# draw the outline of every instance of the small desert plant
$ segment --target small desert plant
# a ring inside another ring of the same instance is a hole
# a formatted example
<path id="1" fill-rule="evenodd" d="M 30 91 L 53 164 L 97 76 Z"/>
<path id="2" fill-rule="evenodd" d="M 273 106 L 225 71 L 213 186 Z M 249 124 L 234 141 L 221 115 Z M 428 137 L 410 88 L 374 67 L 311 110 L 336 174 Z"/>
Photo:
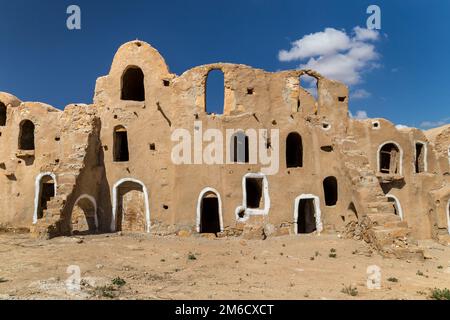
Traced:
<path id="1" fill-rule="evenodd" d="M 436 300 L 450 300 L 450 290 L 447 288 L 443 289 L 439 289 L 435 288 L 436 289 L 431 290 L 430 298 Z"/>
<path id="2" fill-rule="evenodd" d="M 395 282 L 395 283 L 399 281 L 398 279 L 394 277 L 391 277 L 386 280 L 390 282 Z"/>
<path id="3" fill-rule="evenodd" d="M 5 279 L 6 278 L 0 277 L 0 283 L 3 283 L 9 281 Z"/>
<path id="4" fill-rule="evenodd" d="M 424 276 L 424 273 L 422 271 L 418 270 L 416 273 L 416 275 L 420 276 Z"/>
<path id="5" fill-rule="evenodd" d="M 417 291 L 416 293 L 420 295 L 425 295 L 427 294 L 423 291 Z"/>
<path id="6" fill-rule="evenodd" d="M 111 299 L 116 297 L 116 288 L 112 285 L 107 285 L 103 286 L 100 286 L 95 288 L 95 293 L 100 296 L 103 297 L 107 298 L 111 298 Z"/>
<path id="7" fill-rule="evenodd" d="M 126 283 L 127 282 L 123 279 L 119 277 L 117 277 L 112 280 L 112 284 L 117 286 L 120 287 L 124 286 Z"/>
<path id="8" fill-rule="evenodd" d="M 188 259 L 191 260 L 197 260 L 197 256 L 196 258 L 195 254 L 191 253 L 188 254 Z"/>
<path id="9" fill-rule="evenodd" d="M 353 285 L 348 285 L 350 286 L 344 286 L 344 287 L 341 291 L 342 293 L 352 296 L 357 296 L 358 294 L 358 292 L 357 288 L 352 286 Z"/>
<path id="10" fill-rule="evenodd" d="M 444 266 L 440 265 L 436 268 L 441 269 L 443 269 L 443 267 Z"/>
<path id="11" fill-rule="evenodd" d="M 332 253 L 336 253 L 336 249 L 335 248 L 331 248 L 330 251 Z"/>
<path id="12" fill-rule="evenodd" d="M 335 253 L 330 253 L 329 256 L 331 258 L 336 258 L 337 256 L 337 254 Z"/>

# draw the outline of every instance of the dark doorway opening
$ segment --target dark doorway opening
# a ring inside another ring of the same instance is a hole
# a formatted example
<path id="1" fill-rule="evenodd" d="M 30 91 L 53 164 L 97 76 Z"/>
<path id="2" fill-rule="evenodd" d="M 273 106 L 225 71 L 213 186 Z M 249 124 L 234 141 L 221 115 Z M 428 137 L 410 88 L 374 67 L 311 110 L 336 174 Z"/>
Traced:
<path id="1" fill-rule="evenodd" d="M 221 231 L 220 223 L 220 219 L 219 204 L 218 197 L 213 193 L 211 193 L 206 195 L 202 198 L 201 205 L 200 233 L 217 233 Z"/>
<path id="2" fill-rule="evenodd" d="M 141 69 L 137 67 L 129 67 L 125 72 L 122 78 L 122 87 L 121 98 L 122 100 L 141 101 L 145 101 L 144 75 Z"/>
<path id="3" fill-rule="evenodd" d="M 416 150 L 415 157 L 415 171 L 416 173 L 420 173 L 425 172 L 425 145 L 422 143 L 416 143 L 415 146 L 415 152 Z"/>
<path id="4" fill-rule="evenodd" d="M 4 126 L 6 125 L 7 113 L 7 109 L 5 105 L 6 104 L 4 104 L 0 102 L 0 126 Z"/>
<path id="5" fill-rule="evenodd" d="M 247 208 L 256 209 L 261 208 L 262 206 L 262 196 L 263 182 L 263 178 L 246 178 L 246 196 Z"/>
<path id="6" fill-rule="evenodd" d="M 115 128 L 114 135 L 114 148 L 113 153 L 115 162 L 124 162 L 129 161 L 129 156 L 128 143 L 127 132 L 125 128 L 121 126 Z"/>
<path id="7" fill-rule="evenodd" d="M 20 123 L 19 141 L 19 149 L 22 150 L 35 150 L 34 133 L 35 127 L 33 123 L 29 120 L 25 120 Z"/>
<path id="8" fill-rule="evenodd" d="M 297 233 L 302 234 L 308 234 L 316 231 L 316 222 L 315 213 L 316 215 L 315 206 L 315 200 L 311 198 L 312 199 L 300 199 L 298 207 L 297 218 Z"/>
<path id="9" fill-rule="evenodd" d="M 325 201 L 326 206 L 335 206 L 338 200 L 338 187 L 337 180 L 335 177 L 331 176 L 324 179 L 323 184 L 324 193 Z"/>
<path id="10" fill-rule="evenodd" d="M 294 168 L 303 166 L 303 148 L 301 136 L 298 133 L 294 132 L 288 135 L 286 141 L 286 164 L 287 168 Z"/>
<path id="11" fill-rule="evenodd" d="M 53 178 L 50 176 L 44 176 L 41 180 L 40 185 L 40 189 L 39 204 L 38 208 L 37 217 L 38 219 L 42 219 L 44 214 L 44 210 L 47 210 L 47 204 L 55 195 L 55 184 Z"/>

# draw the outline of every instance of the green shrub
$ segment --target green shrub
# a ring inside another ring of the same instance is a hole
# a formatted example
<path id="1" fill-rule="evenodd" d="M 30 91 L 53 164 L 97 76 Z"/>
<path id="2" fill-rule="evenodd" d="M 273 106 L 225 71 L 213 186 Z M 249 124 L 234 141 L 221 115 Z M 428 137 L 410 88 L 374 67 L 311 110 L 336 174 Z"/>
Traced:
<path id="1" fill-rule="evenodd" d="M 112 280 L 112 284 L 117 286 L 120 287 L 124 286 L 126 283 L 127 282 L 123 279 L 119 277 L 117 277 Z"/>
<path id="2" fill-rule="evenodd" d="M 447 288 L 443 289 L 439 289 L 435 288 L 436 289 L 431 290 L 430 298 L 436 300 L 450 300 L 450 290 Z"/>

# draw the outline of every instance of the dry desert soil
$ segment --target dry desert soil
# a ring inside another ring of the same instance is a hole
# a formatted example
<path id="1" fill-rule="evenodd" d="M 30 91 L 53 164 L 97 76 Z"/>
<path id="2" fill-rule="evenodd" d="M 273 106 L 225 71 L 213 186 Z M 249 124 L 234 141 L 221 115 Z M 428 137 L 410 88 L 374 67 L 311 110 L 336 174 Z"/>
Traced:
<path id="1" fill-rule="evenodd" d="M 266 240 L 243 240 L 239 238 L 220 238 L 214 239 L 197 236 L 183 237 L 174 236 L 162 237 L 134 234 L 113 234 L 57 238 L 50 240 L 36 240 L 25 234 L 1 233 L 0 238 L 0 299 L 325 299 L 430 299 L 430 291 L 435 288 L 450 288 L 450 248 L 430 241 L 420 243 L 425 249 L 427 259 L 421 261 L 384 258 L 372 250 L 366 243 L 343 239 L 335 234 L 274 237 Z M 381 289 L 371 289 L 367 287 L 367 267 L 377 265 L 381 272 Z M 77 269 L 80 273 L 79 290 L 77 284 Z M 72 288 L 65 283 L 76 283 Z"/>

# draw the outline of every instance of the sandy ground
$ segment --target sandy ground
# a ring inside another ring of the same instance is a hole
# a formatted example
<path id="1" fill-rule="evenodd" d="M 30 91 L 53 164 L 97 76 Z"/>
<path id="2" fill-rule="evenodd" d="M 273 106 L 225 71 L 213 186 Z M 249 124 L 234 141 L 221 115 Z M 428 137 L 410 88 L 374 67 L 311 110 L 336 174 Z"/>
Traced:
<path id="1" fill-rule="evenodd" d="M 286 236 L 259 241 L 243 240 L 238 238 L 214 239 L 199 237 L 157 237 L 145 235 L 99 235 L 74 238 L 58 238 L 48 241 L 33 240 L 28 234 L 0 234 L 0 299 L 428 299 L 431 288 L 450 288 L 450 248 L 431 242 L 424 242 L 428 258 L 424 261 L 410 261 L 384 258 L 373 252 L 365 243 L 341 239 L 336 235 L 306 236 Z M 381 289 L 367 289 L 367 268 L 372 265 L 379 266 L 381 271 Z M 66 286 L 71 270 L 75 270 L 74 278 L 79 267 L 81 279 L 80 290 Z M 343 288 L 351 286 L 356 289 L 352 295 L 342 292 Z"/>

